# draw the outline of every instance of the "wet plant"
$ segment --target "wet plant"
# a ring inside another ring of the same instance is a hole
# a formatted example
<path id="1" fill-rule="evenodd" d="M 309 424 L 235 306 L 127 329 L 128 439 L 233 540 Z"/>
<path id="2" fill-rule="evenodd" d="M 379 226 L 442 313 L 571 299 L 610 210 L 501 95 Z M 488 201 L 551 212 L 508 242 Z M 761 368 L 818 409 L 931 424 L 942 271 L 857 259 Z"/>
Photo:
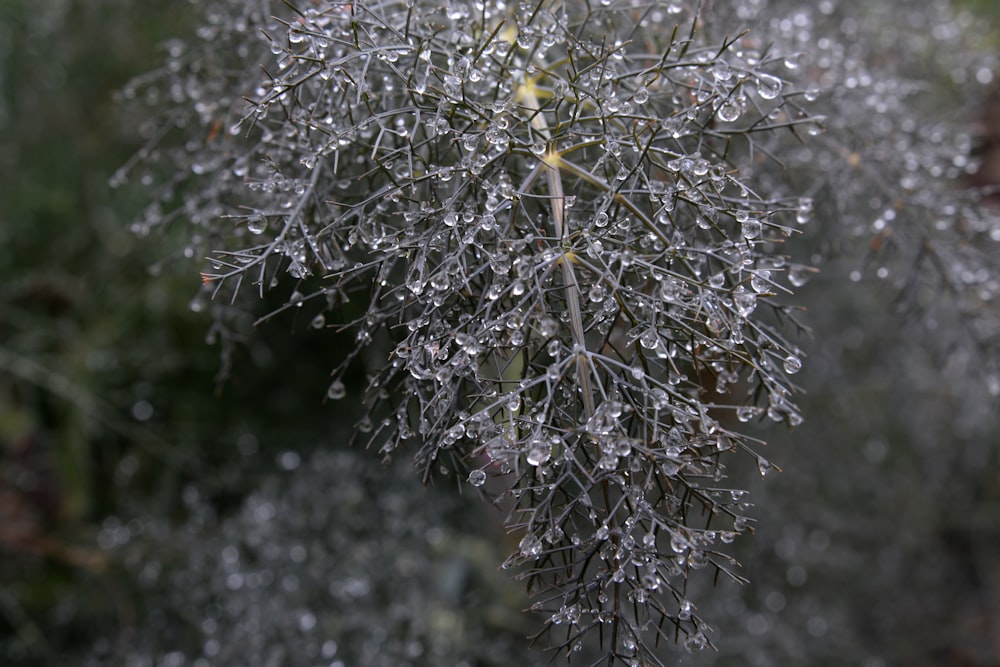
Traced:
<path id="1" fill-rule="evenodd" d="M 115 518 L 104 523 L 100 537 L 142 593 L 128 600 L 135 605 L 129 632 L 107 632 L 79 665 L 191 664 L 197 666 L 239 664 L 258 667 L 280 663 L 393 667 L 418 664 L 483 665 L 531 664 L 532 652 L 522 639 L 530 627 L 518 609 L 524 594 L 496 571 L 487 537 L 470 535 L 481 516 L 468 512 L 461 498 L 442 489 L 422 489 L 404 460 L 386 468 L 369 465 L 364 451 L 319 451 L 304 457 L 289 449 L 278 455 L 277 467 L 235 512 L 220 512 L 195 484 L 185 490 L 183 502 L 189 521 L 182 527 L 147 515 L 140 536 Z M 472 617 L 464 612 L 471 604 L 483 611 Z"/>
<path id="2" fill-rule="evenodd" d="M 711 642 L 689 582 L 698 577 L 741 579 L 727 545 L 753 526 L 745 493 L 726 482 L 727 464 L 747 456 L 763 476 L 772 469 L 749 422 L 800 423 L 793 380 L 805 356 L 792 337 L 804 330 L 790 294 L 810 277 L 812 253 L 789 250 L 820 206 L 830 219 L 856 220 L 857 204 L 886 207 L 876 234 L 880 251 L 899 210 L 916 211 L 915 230 L 900 232 L 900 250 L 936 248 L 921 221 L 934 218 L 937 232 L 990 236 L 996 223 L 975 211 L 973 198 L 920 189 L 923 179 L 962 175 L 955 148 L 940 133 L 915 165 L 904 163 L 874 184 L 853 172 L 889 163 L 906 143 L 857 152 L 846 120 L 821 114 L 821 87 L 868 88 L 855 60 L 831 42 L 803 55 L 803 40 L 838 16 L 833 2 L 766 23 L 781 10 L 748 1 L 732 12 L 680 2 L 505 2 L 372 0 L 278 5 L 211 2 L 200 45 L 171 44 L 169 66 L 126 91 L 172 110 L 146 129 L 150 144 L 119 174 L 165 184 L 136 228 L 141 234 L 184 218 L 197 226 L 186 253 L 209 255 L 202 292 L 191 305 L 216 311 L 215 333 L 235 339 L 226 317 L 251 294 L 284 302 L 261 320 L 289 310 L 314 328 L 348 327 L 357 343 L 334 373 L 326 396 L 333 401 L 353 394 L 346 372 L 361 358 L 369 372 L 357 434 L 385 457 L 413 454 L 422 477 L 452 476 L 502 507 L 520 544 L 504 565 L 518 568 L 543 615 L 550 645 L 570 658 L 593 636 L 605 664 L 663 665 L 663 646 L 677 642 L 696 652 Z M 887 115 L 914 91 L 895 79 L 874 104 Z M 977 246 L 951 245 L 964 266 L 989 266 Z M 819 158 L 839 166 L 832 173 L 812 167 Z M 902 133 L 919 136 L 924 127 L 905 126 Z"/>

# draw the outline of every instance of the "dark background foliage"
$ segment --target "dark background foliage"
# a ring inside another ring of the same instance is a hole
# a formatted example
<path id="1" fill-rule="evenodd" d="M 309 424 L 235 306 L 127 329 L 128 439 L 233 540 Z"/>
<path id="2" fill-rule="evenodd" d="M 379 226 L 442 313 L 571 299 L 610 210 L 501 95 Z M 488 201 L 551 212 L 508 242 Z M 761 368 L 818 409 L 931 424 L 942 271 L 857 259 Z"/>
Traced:
<path id="1" fill-rule="evenodd" d="M 177 664 L 185 654 L 222 664 L 444 664 L 501 665 L 544 661 L 524 654 L 532 623 L 515 612 L 528 604 L 494 569 L 510 545 L 499 528 L 499 517 L 444 488 L 421 489 L 405 464 L 382 471 L 376 453 L 348 449 L 350 407 L 322 403 L 329 372 L 351 342 L 320 335 L 290 314 L 273 321 L 221 360 L 219 340 L 206 340 L 207 318 L 189 307 L 199 285 L 183 235 L 137 239 L 127 228 L 143 196 L 133 189 L 108 190 L 108 178 L 136 149 L 138 119 L 115 104 L 114 94 L 128 79 L 161 63 L 165 39 L 192 30 L 197 18 L 170 2 L 8 1 L 0 5 L 0 543 L 0 660 L 5 664 Z M 803 291 L 814 329 L 838 333 L 811 341 L 803 425 L 786 435 L 768 430 L 769 450 L 786 473 L 755 482 L 752 471 L 733 471 L 754 492 L 758 534 L 737 544 L 750 585 L 722 585 L 704 613 L 717 625 L 718 652 L 683 658 L 689 664 L 931 665 L 1000 663 L 1000 534 L 997 416 L 966 396 L 989 390 L 977 381 L 958 388 L 927 369 L 975 365 L 961 337 L 942 347 L 952 331 L 948 310 L 908 318 L 884 283 L 848 280 L 863 260 L 851 257 L 828 265 Z M 231 369 L 226 383 L 216 382 L 220 367 Z"/>
<path id="2" fill-rule="evenodd" d="M 207 338 L 208 320 L 190 307 L 199 282 L 182 238 L 139 239 L 128 228 L 141 199 L 133 190 L 109 190 L 110 175 L 137 150 L 139 118 L 126 114 L 114 95 L 129 79 L 162 64 L 165 39 L 193 28 L 196 12 L 171 2 L 5 2 L 0 9 L 0 87 L 0 165 L 3 196 L 0 229 L 0 610 L 0 663 L 13 665 L 72 664 L 86 655 L 111 665 L 201 644 L 200 618 L 216 618 L 219 599 L 189 597 L 192 580 L 207 590 L 211 567 L 187 565 L 217 559 L 239 524 L 246 497 L 254 491 L 287 506 L 290 494 L 313 494 L 312 505 L 332 504 L 321 521 L 339 529 L 338 539 L 355 541 L 410 561 L 373 567 L 376 554 L 355 554 L 340 546 L 320 574 L 378 577 L 374 604 L 388 603 L 395 593 L 395 569 L 404 568 L 411 586 L 403 594 L 428 602 L 441 590 L 434 573 L 448 567 L 449 607 L 469 587 L 492 592 L 466 624 L 467 630 L 434 658 L 457 664 L 458 656 L 495 654 L 493 643 L 526 635 L 516 588 L 495 575 L 490 543 L 497 535 L 472 529 L 484 517 L 456 516 L 456 503 L 399 472 L 378 478 L 378 460 L 362 451 L 316 460 L 312 452 L 346 449 L 353 418 L 321 403 L 330 368 L 341 354 L 337 336 L 320 337 L 290 316 L 225 360 Z M 363 648 L 380 636 L 374 625 L 354 643 L 342 641 L 336 656 L 379 654 L 386 664 L 404 664 L 409 646 L 398 650 Z M 364 613 L 355 605 L 327 611 L 357 626 L 381 617 L 381 606 Z M 382 486 L 400 487 L 369 508 L 364 500 Z M 344 505 L 345 477 L 368 486 L 354 488 L 352 504 Z M 447 556 L 432 554 L 429 541 L 450 543 Z M 418 628 L 397 638 L 404 643 L 429 632 Z M 291 567 L 286 553 L 269 556 Z M 232 362 L 224 384 L 216 378 Z M 233 629 L 245 620 L 234 611 Z M 374 463 L 366 473 L 359 460 Z"/>

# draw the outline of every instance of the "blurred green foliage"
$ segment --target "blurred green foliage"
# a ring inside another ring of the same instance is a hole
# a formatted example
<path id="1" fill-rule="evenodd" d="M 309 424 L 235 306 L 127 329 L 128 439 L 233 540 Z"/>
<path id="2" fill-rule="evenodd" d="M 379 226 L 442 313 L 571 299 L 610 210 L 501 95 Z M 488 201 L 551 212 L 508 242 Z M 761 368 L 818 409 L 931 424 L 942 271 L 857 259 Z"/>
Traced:
<path id="1" fill-rule="evenodd" d="M 985 17 L 989 19 L 995 20 L 1000 17 L 1000 3 L 996 2 L 996 0 L 967 0 L 967 5 L 973 10 L 981 13 Z"/>
<path id="2" fill-rule="evenodd" d="M 75 520 L 95 516 L 109 508 L 102 460 L 110 464 L 121 455 L 122 436 L 131 439 L 139 424 L 128 414 L 126 400 L 140 390 L 147 392 L 179 361 L 159 352 L 173 341 L 197 335 L 190 317 L 186 323 L 171 316 L 180 310 L 170 282 L 136 289 L 153 259 L 150 247 L 140 247 L 109 200 L 106 178 L 134 149 L 135 135 L 117 123 L 111 95 L 117 86 L 155 61 L 155 30 L 180 28 L 166 18 L 165 3 L 150 6 L 138 22 L 123 7 L 107 3 L 5 3 L 4 8 L 3 98 L 0 173 L 7 191 L 0 217 L 0 267 L 5 307 L 2 316 L 3 423 L 18 424 L 16 432 L 4 431 L 5 455 L 32 454 L 53 476 L 59 496 L 54 519 Z M 159 337 L 161 345 L 137 346 L 129 342 L 148 336 Z M 207 357 L 191 359 L 192 368 L 210 361 Z"/>
<path id="3" fill-rule="evenodd" d="M 121 513 L 166 516 L 178 512 L 180 491 L 189 480 L 199 480 L 221 505 L 236 503 L 249 484 L 245 465 L 226 465 L 239 457 L 234 443 L 251 430 L 265 443 L 256 454 L 267 462 L 269 435 L 294 422 L 299 443 L 320 432 L 320 399 L 327 380 L 324 367 L 280 356 L 262 339 L 240 349 L 244 358 L 228 384 L 213 394 L 220 353 L 205 343 L 206 319 L 187 307 L 198 286 L 194 270 L 165 270 L 163 277 L 151 281 L 148 269 L 169 253 L 183 262 L 185 250 L 164 237 L 154 242 L 131 235 L 127 224 L 141 202 L 135 192 L 109 190 L 108 178 L 138 147 L 137 119 L 125 116 L 112 98 L 127 80 L 157 66 L 162 40 L 184 31 L 193 14 L 168 1 L 136 3 L 115 0 L 7 1 L 0 4 L 0 249 L 0 625 L 0 663 L 37 664 L 91 638 L 95 623 L 123 601 L 100 591 L 122 587 L 95 540 L 104 516 Z M 281 391 L 272 383 L 281 368 Z M 320 358 L 333 358 L 326 349 L 315 351 Z"/>

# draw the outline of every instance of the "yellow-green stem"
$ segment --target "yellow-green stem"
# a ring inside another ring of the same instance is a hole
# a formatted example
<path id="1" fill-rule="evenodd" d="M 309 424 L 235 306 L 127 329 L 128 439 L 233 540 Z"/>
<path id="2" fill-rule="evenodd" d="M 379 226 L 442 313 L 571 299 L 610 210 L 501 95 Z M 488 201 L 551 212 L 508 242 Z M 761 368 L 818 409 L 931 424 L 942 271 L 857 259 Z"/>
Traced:
<path id="1" fill-rule="evenodd" d="M 547 149 L 543 159 L 545 165 L 550 197 L 550 204 L 555 235 L 559 240 L 562 251 L 560 262 L 563 272 L 571 332 L 573 337 L 576 368 L 586 414 L 589 418 L 595 411 L 586 353 L 586 342 L 579 297 L 580 290 L 571 259 L 567 256 L 568 232 L 565 222 L 566 199 L 561 176 L 560 165 L 561 159 L 557 150 L 551 143 L 551 137 L 545 116 L 541 109 L 533 81 L 526 75 L 517 90 L 517 97 L 532 113 L 531 125 L 547 143 Z"/>

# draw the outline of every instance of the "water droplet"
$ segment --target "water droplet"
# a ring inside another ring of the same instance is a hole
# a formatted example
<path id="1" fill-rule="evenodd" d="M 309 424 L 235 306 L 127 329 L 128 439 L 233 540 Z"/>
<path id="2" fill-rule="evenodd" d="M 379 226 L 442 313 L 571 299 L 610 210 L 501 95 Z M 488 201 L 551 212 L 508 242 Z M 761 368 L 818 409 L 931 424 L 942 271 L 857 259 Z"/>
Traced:
<path id="1" fill-rule="evenodd" d="M 529 533 L 523 537 L 519 544 L 519 551 L 521 555 L 527 558 L 533 558 L 539 555 L 542 550 L 542 543 L 540 539 L 532 533 Z"/>
<path id="2" fill-rule="evenodd" d="M 635 91 L 633 95 L 633 101 L 637 104 L 643 104 L 647 102 L 649 98 L 649 90 L 645 86 L 641 86 Z"/>
<path id="3" fill-rule="evenodd" d="M 754 291 L 759 293 L 768 291 L 770 287 L 770 271 L 766 270 L 759 270 L 752 275 L 751 280 L 751 286 Z"/>
<path id="4" fill-rule="evenodd" d="M 715 63 L 711 69 L 711 72 L 714 79 L 718 81 L 729 81 L 732 77 L 732 70 L 729 64 L 724 60 L 720 60 Z"/>
<path id="5" fill-rule="evenodd" d="M 762 231 L 762 225 L 760 221 L 755 219 L 749 219 L 741 224 L 741 232 L 743 236 L 748 239 L 753 239 L 759 237 Z"/>
<path id="6" fill-rule="evenodd" d="M 494 124 L 486 131 L 485 136 L 488 143 L 494 146 L 500 146 L 505 147 L 508 145 L 509 141 L 507 134 Z"/>
<path id="7" fill-rule="evenodd" d="M 470 472 L 468 478 L 468 482 L 473 486 L 477 487 L 481 487 L 485 483 L 487 476 L 485 471 L 477 469 Z"/>
<path id="8" fill-rule="evenodd" d="M 262 215 L 256 214 L 247 217 L 246 222 L 248 231 L 252 234 L 257 235 L 262 234 L 267 228 L 268 223 L 266 217 Z"/>
<path id="9" fill-rule="evenodd" d="M 682 599 L 679 604 L 678 621 L 687 621 L 691 619 L 694 610 L 694 606 L 688 599 Z"/>
<path id="10" fill-rule="evenodd" d="M 430 51 L 425 49 L 418 57 L 419 62 L 414 71 L 414 91 L 420 94 L 425 93 L 431 67 L 431 55 Z"/>
<path id="11" fill-rule="evenodd" d="M 555 335 L 558 330 L 558 322 L 555 318 L 549 317 L 543 317 L 539 322 L 539 332 L 544 338 L 549 338 Z"/>
<path id="12" fill-rule="evenodd" d="M 742 114 L 742 110 L 738 100 L 730 98 L 721 103 L 717 110 L 717 117 L 724 122 L 733 122 L 739 119 Z"/>
<path id="13" fill-rule="evenodd" d="M 639 336 L 640 345 L 645 349 L 651 350 L 656 348 L 660 342 L 659 335 L 657 331 L 653 328 L 648 328 Z"/>
<path id="14" fill-rule="evenodd" d="M 757 461 L 758 467 L 759 472 L 762 477 L 766 476 L 768 472 L 769 472 L 773 469 L 773 465 L 766 459 L 762 457 L 758 457 Z"/>
<path id="15" fill-rule="evenodd" d="M 526 459 L 529 464 L 535 466 L 539 466 L 548 461 L 551 456 L 552 448 L 551 442 L 545 440 L 541 438 L 534 438 L 529 444 Z"/>
<path id="16" fill-rule="evenodd" d="M 813 210 L 813 199 L 810 197 L 803 197 L 798 200 L 796 212 L 796 222 L 799 224 L 804 224 L 809 222 L 811 218 Z"/>
<path id="17" fill-rule="evenodd" d="M 813 136 L 817 136 L 824 133 L 826 128 L 825 127 L 824 119 L 818 118 L 807 123 L 805 127 L 808 135 Z"/>
<path id="18" fill-rule="evenodd" d="M 781 92 L 783 85 L 782 81 L 776 77 L 766 74 L 760 74 L 757 79 L 757 90 L 760 97 L 766 100 L 775 99 Z"/>
<path id="19" fill-rule="evenodd" d="M 339 379 L 332 382 L 327 391 L 327 398 L 334 400 L 338 400 L 343 399 L 346 395 L 346 388 L 343 382 Z"/>
<path id="20" fill-rule="evenodd" d="M 789 268 L 788 275 L 788 280 L 791 285 L 796 287 L 800 287 L 806 284 L 809 278 L 809 268 L 802 265 L 794 265 Z"/>
<path id="21" fill-rule="evenodd" d="M 310 273 L 309 269 L 303 263 L 294 260 L 289 266 L 287 272 L 295 278 L 300 279 L 307 277 Z"/>
<path id="22" fill-rule="evenodd" d="M 618 465 L 618 457 L 611 452 L 605 452 L 598 461 L 598 468 L 607 471 L 614 471 Z"/>
<path id="23" fill-rule="evenodd" d="M 535 38 L 534 31 L 526 26 L 521 26 L 517 35 L 516 40 L 519 47 L 526 50 L 531 46 Z"/>
<path id="24" fill-rule="evenodd" d="M 283 470 L 290 471 L 297 469 L 301 463 L 301 457 L 297 452 L 289 450 L 280 454 L 278 458 L 278 464 Z"/>
<path id="25" fill-rule="evenodd" d="M 429 284 L 435 291 L 446 291 L 450 285 L 450 277 L 447 271 L 441 271 L 432 277 Z"/>
<path id="26" fill-rule="evenodd" d="M 689 636 L 685 642 L 685 648 L 690 651 L 695 652 L 703 650 L 707 645 L 707 640 L 704 634 L 700 630 Z"/>
<path id="27" fill-rule="evenodd" d="M 790 355 L 784 359 L 783 364 L 785 371 L 790 374 L 796 374 L 802 367 L 802 362 L 800 358 L 794 355 Z"/>
<path id="28" fill-rule="evenodd" d="M 135 419 L 139 421 L 147 421 L 154 415 L 154 409 L 152 404 L 146 400 L 139 400 L 132 406 L 132 414 Z"/>
<path id="29" fill-rule="evenodd" d="M 745 290 L 742 286 L 738 286 L 733 293 L 733 302 L 736 309 L 739 314 L 744 317 L 748 317 L 754 310 L 756 306 L 756 294 Z"/>

